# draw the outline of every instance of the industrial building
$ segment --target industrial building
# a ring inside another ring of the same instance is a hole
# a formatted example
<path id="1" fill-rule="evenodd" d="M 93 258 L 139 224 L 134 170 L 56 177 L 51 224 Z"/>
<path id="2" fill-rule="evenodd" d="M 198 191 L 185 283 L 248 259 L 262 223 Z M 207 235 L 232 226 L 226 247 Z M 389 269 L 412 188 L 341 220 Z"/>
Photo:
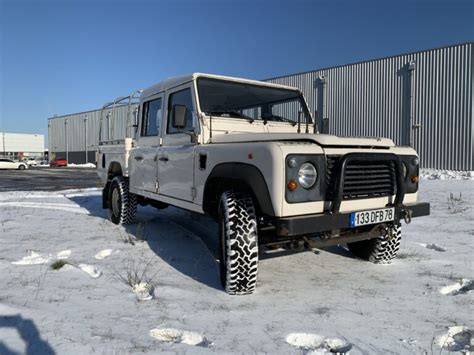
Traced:
<path id="1" fill-rule="evenodd" d="M 474 102 L 473 72 L 474 42 L 394 56 L 274 78 L 266 81 L 298 87 L 302 90 L 317 120 L 320 132 L 344 136 L 377 136 L 392 138 L 396 144 L 413 146 L 419 153 L 422 167 L 427 168 L 459 170 L 474 170 L 474 124 L 473 120 Z M 94 162 L 97 147 L 101 109 L 78 114 L 49 118 L 49 147 L 52 155 L 68 156 L 71 163 Z M 110 139 L 122 139 L 127 125 L 127 106 L 113 107 L 114 115 L 109 108 L 102 113 Z"/>
<path id="2" fill-rule="evenodd" d="M 32 158 L 43 159 L 45 155 L 44 135 L 38 134 L 26 134 L 14 133 L 0 132 L 0 156 L 8 158 L 17 161 L 27 158 Z"/>

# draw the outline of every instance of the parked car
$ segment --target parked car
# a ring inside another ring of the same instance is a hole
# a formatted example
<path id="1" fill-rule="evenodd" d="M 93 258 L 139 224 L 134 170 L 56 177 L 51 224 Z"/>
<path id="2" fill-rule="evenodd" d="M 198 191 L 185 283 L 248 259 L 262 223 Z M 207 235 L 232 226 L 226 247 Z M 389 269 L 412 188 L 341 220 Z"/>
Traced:
<path id="1" fill-rule="evenodd" d="M 37 166 L 38 164 L 38 160 L 37 162 L 35 158 L 29 158 L 24 162 L 29 166 Z"/>
<path id="2" fill-rule="evenodd" d="M 10 159 L 4 158 L 0 158 L 0 169 L 13 169 L 24 170 L 28 168 L 28 166 L 26 163 L 22 162 L 16 162 Z"/>
<path id="3" fill-rule="evenodd" d="M 56 167 L 67 166 L 68 164 L 67 160 L 63 158 L 56 158 L 50 162 L 50 166 L 52 167 Z"/>

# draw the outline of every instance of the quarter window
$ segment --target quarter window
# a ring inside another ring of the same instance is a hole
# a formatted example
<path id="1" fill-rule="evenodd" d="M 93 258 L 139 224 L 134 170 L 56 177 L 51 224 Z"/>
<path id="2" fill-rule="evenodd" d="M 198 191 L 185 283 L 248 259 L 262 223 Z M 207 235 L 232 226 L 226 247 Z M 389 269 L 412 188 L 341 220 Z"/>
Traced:
<path id="1" fill-rule="evenodd" d="M 171 94 L 169 98 L 168 115 L 167 133 L 171 134 L 175 133 L 179 133 L 177 129 L 172 125 L 173 106 L 178 105 L 186 106 L 187 110 L 186 119 L 186 127 L 181 130 L 188 131 L 193 131 L 194 129 L 193 114 L 194 110 L 193 105 L 191 91 L 190 89 L 186 89 Z"/>
<path id="2" fill-rule="evenodd" d="M 143 116 L 142 123 L 141 136 L 155 136 L 159 135 L 161 125 L 162 113 L 162 98 L 157 99 L 145 102 L 143 106 Z"/>

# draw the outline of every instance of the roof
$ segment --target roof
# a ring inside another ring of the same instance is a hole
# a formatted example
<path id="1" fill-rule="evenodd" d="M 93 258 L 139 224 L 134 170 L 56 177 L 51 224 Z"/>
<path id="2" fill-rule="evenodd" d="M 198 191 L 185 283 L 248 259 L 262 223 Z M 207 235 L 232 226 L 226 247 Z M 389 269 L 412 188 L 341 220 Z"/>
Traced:
<path id="1" fill-rule="evenodd" d="M 144 90 L 140 98 L 145 98 L 173 88 L 187 83 L 196 79 L 202 77 L 220 80 L 224 80 L 257 85 L 278 88 L 293 90 L 300 90 L 298 88 L 283 85 L 254 80 L 246 79 L 235 77 L 216 75 L 212 74 L 196 73 L 187 75 L 174 77 L 169 78 L 150 87 Z"/>

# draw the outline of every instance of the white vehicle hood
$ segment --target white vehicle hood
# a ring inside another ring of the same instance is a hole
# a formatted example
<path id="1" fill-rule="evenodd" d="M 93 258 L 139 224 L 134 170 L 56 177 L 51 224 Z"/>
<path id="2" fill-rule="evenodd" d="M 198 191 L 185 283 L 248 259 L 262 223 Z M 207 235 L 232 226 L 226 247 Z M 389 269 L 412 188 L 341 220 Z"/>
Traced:
<path id="1" fill-rule="evenodd" d="M 212 137 L 212 143 L 237 143 L 250 142 L 273 141 L 311 141 L 318 144 L 323 147 L 377 147 L 385 147 L 387 148 L 395 146 L 394 142 L 391 139 L 375 137 L 340 137 L 332 135 L 323 134 L 289 133 L 233 133 L 231 134 L 220 134 Z"/>

